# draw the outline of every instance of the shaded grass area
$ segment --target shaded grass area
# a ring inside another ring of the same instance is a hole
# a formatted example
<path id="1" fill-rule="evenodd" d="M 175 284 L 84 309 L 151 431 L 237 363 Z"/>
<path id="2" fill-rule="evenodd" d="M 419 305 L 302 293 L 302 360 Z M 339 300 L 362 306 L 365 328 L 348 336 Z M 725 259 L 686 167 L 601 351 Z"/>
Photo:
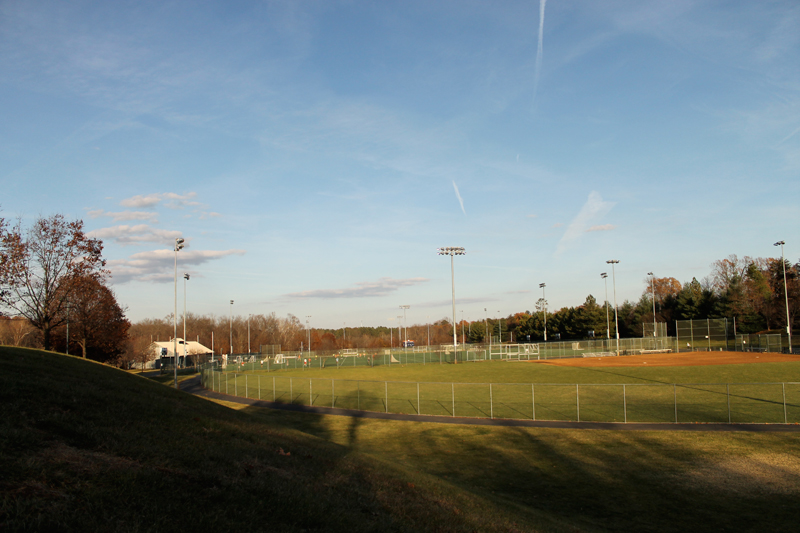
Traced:
<path id="1" fill-rule="evenodd" d="M 568 529 L 561 517 L 486 499 L 445 480 L 440 475 L 399 464 L 395 460 L 366 454 L 320 433 L 248 412 L 238 411 L 177 391 L 157 382 L 78 358 L 34 350 L 0 347 L 0 397 L 5 410 L 0 421 L 0 531 L 154 531 L 158 530 L 227 531 L 516 531 Z"/>
<path id="2" fill-rule="evenodd" d="M 424 473 L 447 481 L 455 491 L 466 491 L 484 501 L 491 502 L 514 513 L 524 509 L 582 531 L 796 531 L 797 502 L 800 495 L 800 438 L 798 434 L 683 432 L 633 432 L 470 426 L 338 417 L 239 406 L 272 426 L 292 427 L 394 463 L 410 471 Z"/>
<path id="3" fill-rule="evenodd" d="M 492 418 L 613 422 L 699 422 L 792 423 L 800 421 L 800 362 L 710 366 L 672 367 L 588 368 L 553 366 L 525 363 L 487 362 L 478 364 L 397 366 L 373 369 L 361 368 L 273 372 L 215 373 L 212 379 L 206 374 L 206 386 L 222 393 L 270 401 L 393 413 Z"/>

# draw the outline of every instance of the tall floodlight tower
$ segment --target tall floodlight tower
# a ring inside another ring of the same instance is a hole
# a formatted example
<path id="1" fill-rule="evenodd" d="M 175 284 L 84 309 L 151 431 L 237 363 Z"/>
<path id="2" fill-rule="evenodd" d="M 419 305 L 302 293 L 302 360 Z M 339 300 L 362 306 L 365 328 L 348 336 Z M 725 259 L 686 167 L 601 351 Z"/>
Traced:
<path id="1" fill-rule="evenodd" d="M 410 305 L 401 305 L 399 306 L 403 311 L 403 328 L 405 333 L 404 334 L 404 345 L 407 349 L 408 339 L 407 325 L 406 316 L 406 312 L 410 307 Z"/>
<path id="2" fill-rule="evenodd" d="M 175 256 L 174 287 L 174 311 L 173 318 L 174 332 L 173 336 L 174 346 L 173 352 L 174 380 L 174 385 L 176 389 L 178 388 L 177 377 L 177 313 L 177 252 L 184 248 L 184 239 L 179 237 L 175 239 L 175 244 L 174 248 Z"/>
<path id="3" fill-rule="evenodd" d="M 542 298 L 543 306 L 543 310 L 544 332 L 544 341 L 547 342 L 546 321 L 546 314 L 547 304 L 545 295 L 545 291 L 546 283 L 540 283 L 538 287 L 542 288 L 543 294 Z"/>
<path id="4" fill-rule="evenodd" d="M 774 246 L 781 246 L 781 256 L 783 268 L 784 285 L 785 301 L 786 306 L 787 326 L 786 326 L 788 338 L 789 349 L 789 353 L 792 354 L 791 328 L 791 324 L 789 311 L 788 298 L 787 284 L 786 279 L 786 270 L 785 266 L 784 249 L 785 241 L 782 240 L 775 243 Z"/>
<path id="5" fill-rule="evenodd" d="M 184 366 L 186 363 L 187 358 L 186 337 L 186 283 L 190 278 L 189 273 L 184 273 L 184 302 L 183 325 L 183 338 Z"/>
<path id="6" fill-rule="evenodd" d="M 310 330 L 309 321 L 311 317 L 311 315 L 306 315 L 306 320 L 308 339 L 308 348 L 309 358 L 310 356 L 311 349 L 310 336 Z"/>
<path id="7" fill-rule="evenodd" d="M 231 356 L 232 355 L 234 350 L 233 351 L 232 336 L 232 305 L 234 304 L 234 300 L 230 300 L 229 315 L 229 338 L 230 346 L 229 351 Z"/>
<path id="8" fill-rule="evenodd" d="M 653 334 L 654 338 L 657 337 L 656 330 L 656 314 L 655 291 L 655 280 L 653 272 L 648 272 L 648 275 L 651 276 L 651 285 L 653 304 L 653 312 L 654 316 L 653 319 L 654 329 Z"/>
<path id="9" fill-rule="evenodd" d="M 605 273 L 601 273 L 601 278 L 604 279 L 605 285 L 605 304 L 607 319 L 607 339 L 610 339 L 610 331 L 609 314 L 608 305 L 607 282 L 607 273 L 603 272 Z"/>
<path id="10" fill-rule="evenodd" d="M 454 269 L 454 255 L 465 255 L 465 249 L 462 247 L 443 247 L 438 249 L 438 255 L 449 255 L 451 258 L 451 274 L 452 296 L 452 314 L 453 334 L 454 356 L 454 363 L 457 363 L 457 340 L 456 321 L 455 298 Z"/>
<path id="11" fill-rule="evenodd" d="M 618 317 L 616 297 L 615 282 L 615 272 L 614 265 L 619 263 L 619 260 L 608 260 L 607 263 L 612 265 L 612 282 L 614 299 L 615 317 L 615 330 L 616 338 L 617 356 L 621 355 L 620 354 L 619 341 L 620 338 L 618 324 Z"/>

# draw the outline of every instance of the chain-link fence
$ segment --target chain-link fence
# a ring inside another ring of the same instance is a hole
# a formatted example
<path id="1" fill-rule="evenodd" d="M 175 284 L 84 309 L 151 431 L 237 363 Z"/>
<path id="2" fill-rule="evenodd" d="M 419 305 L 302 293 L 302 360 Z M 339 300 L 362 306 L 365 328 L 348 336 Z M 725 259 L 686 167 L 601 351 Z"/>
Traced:
<path id="1" fill-rule="evenodd" d="M 222 372 L 208 366 L 202 370 L 202 383 L 208 389 L 235 396 L 281 403 L 390 413 L 463 417 L 567 421 L 624 422 L 720 423 L 800 423 L 800 383 L 670 384 L 543 384 L 453 383 L 346 380 L 323 378 L 288 377 L 258 373 Z"/>
<path id="2" fill-rule="evenodd" d="M 732 327 L 732 323 L 724 319 L 709 319 L 676 321 L 676 344 L 680 351 L 701 351 L 734 350 L 734 339 Z"/>

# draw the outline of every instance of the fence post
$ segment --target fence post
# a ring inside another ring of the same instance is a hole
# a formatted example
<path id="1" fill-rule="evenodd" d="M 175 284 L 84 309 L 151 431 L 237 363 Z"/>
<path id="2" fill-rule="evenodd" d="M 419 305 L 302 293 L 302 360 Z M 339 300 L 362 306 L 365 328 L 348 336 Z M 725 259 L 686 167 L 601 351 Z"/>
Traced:
<path id="1" fill-rule="evenodd" d="M 245 398 L 247 398 L 248 392 L 248 376 L 249 375 L 245 374 Z"/>
<path id="2" fill-rule="evenodd" d="M 577 421 L 580 422 L 580 414 L 579 393 L 579 384 L 576 384 L 576 397 L 577 417 Z"/>
<path id="3" fill-rule="evenodd" d="M 532 398 L 532 418 L 535 422 L 536 419 L 535 414 L 535 393 L 534 384 L 531 384 Z"/>
<path id="4" fill-rule="evenodd" d="M 388 382 L 385 381 L 385 410 L 387 414 L 388 412 Z"/>
<path id="5" fill-rule="evenodd" d="M 417 401 L 418 399 L 417 412 L 419 416 L 421 414 L 420 395 L 419 386 L 419 382 L 417 382 Z"/>
<path id="6" fill-rule="evenodd" d="M 258 375 L 257 383 L 258 387 L 258 399 L 261 400 L 261 396 L 260 375 Z"/>
<path id="7" fill-rule="evenodd" d="M 727 405 L 728 411 L 728 422 L 730 425 L 731 421 L 731 417 L 730 400 L 730 396 L 729 385 L 731 384 L 726 384 Z"/>
<path id="8" fill-rule="evenodd" d="M 677 401 L 676 384 L 673 384 L 674 392 L 674 405 L 675 419 L 675 423 L 678 423 L 677 405 Z"/>
<path id="9" fill-rule="evenodd" d="M 626 386 L 627 385 L 623 384 L 623 393 L 624 413 L 624 422 L 627 423 L 627 411 L 626 390 Z"/>
<path id="10" fill-rule="evenodd" d="M 455 383 L 451 382 L 451 388 L 452 408 L 452 415 L 454 418 L 455 414 L 454 405 L 455 404 L 454 399 L 454 384 Z"/>
<path id="11" fill-rule="evenodd" d="M 277 401 L 276 400 L 276 379 L 274 375 L 273 378 L 273 382 L 272 386 L 273 390 L 273 402 Z"/>
<path id="12" fill-rule="evenodd" d="M 490 418 L 493 419 L 493 400 L 492 383 L 489 384 L 490 388 Z"/>
<path id="13" fill-rule="evenodd" d="M 313 406 L 313 395 L 312 380 L 310 377 L 309 382 L 309 390 L 310 402 L 310 406 Z"/>
<path id="14" fill-rule="evenodd" d="M 294 403 L 293 402 L 293 378 L 290 377 L 290 404 Z"/>
<path id="15" fill-rule="evenodd" d="M 784 414 L 784 423 L 788 423 L 787 413 L 786 404 L 785 383 L 786 382 L 782 383 L 783 402 Z"/>
<path id="16" fill-rule="evenodd" d="M 332 408 L 335 408 L 335 386 L 334 379 L 331 379 L 332 393 Z"/>
<path id="17" fill-rule="evenodd" d="M 358 384 L 357 397 L 357 409 L 360 410 L 360 381 L 358 381 L 357 384 Z"/>

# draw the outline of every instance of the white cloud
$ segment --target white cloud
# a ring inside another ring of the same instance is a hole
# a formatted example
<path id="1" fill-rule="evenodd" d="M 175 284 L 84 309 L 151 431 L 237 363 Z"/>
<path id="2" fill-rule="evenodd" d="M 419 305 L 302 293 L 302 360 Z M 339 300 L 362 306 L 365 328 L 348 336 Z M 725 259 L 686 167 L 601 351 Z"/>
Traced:
<path id="1" fill-rule="evenodd" d="M 597 231 L 593 228 L 611 229 L 603 226 L 593 226 L 592 223 L 596 219 L 605 215 L 614 207 L 614 203 L 604 201 L 601 196 L 597 191 L 592 191 L 589 196 L 587 201 L 576 216 L 569 225 L 557 246 L 555 256 L 559 255 L 573 244 L 579 240 L 585 231 Z"/>
<path id="2" fill-rule="evenodd" d="M 585 232 L 604 231 L 608 231 L 616 229 L 616 226 L 615 226 L 611 224 L 607 224 L 603 225 L 597 225 L 590 227 L 584 231 L 587 231 Z"/>
<path id="3" fill-rule="evenodd" d="M 156 229 L 144 224 L 138 225 L 121 225 L 90 231 L 87 235 L 93 238 L 104 239 L 110 239 L 122 245 L 130 245 L 148 242 L 153 242 L 169 244 L 182 235 L 180 231 Z"/>
<path id="4" fill-rule="evenodd" d="M 187 206 L 197 206 L 201 203 L 191 200 L 196 197 L 196 192 L 190 192 L 182 195 L 175 193 L 157 193 L 146 195 L 138 195 L 125 199 L 120 202 L 120 206 L 133 208 L 152 207 L 166 200 L 164 204 L 167 207 L 177 209 Z"/>
<path id="5" fill-rule="evenodd" d="M 112 274 L 112 278 L 115 283 L 125 283 L 133 280 L 151 282 L 163 282 L 172 281 L 174 277 L 174 251 L 169 249 L 142 252 L 131 255 L 128 259 L 108 261 L 107 266 Z M 200 251 L 194 251 L 184 250 L 179 253 L 179 261 L 182 268 L 200 265 L 210 261 L 223 258 L 232 255 L 244 255 L 246 251 L 234 249 L 233 250 L 215 251 L 210 250 Z"/>
<path id="6" fill-rule="evenodd" d="M 465 216 L 466 214 L 463 200 L 461 196 L 458 188 L 455 182 L 456 181 L 452 181 L 456 196 L 459 202 L 462 211 Z"/>
<path id="7" fill-rule="evenodd" d="M 152 223 L 158 223 L 157 213 L 149 211 L 131 211 L 111 212 L 100 209 L 87 211 L 91 218 L 108 217 L 112 218 L 115 222 L 119 221 L 140 220 L 146 220 Z"/>
<path id="8" fill-rule="evenodd" d="M 417 277 L 404 279 L 381 278 L 376 282 L 362 282 L 356 283 L 354 287 L 339 289 L 322 289 L 286 294 L 285 297 L 294 298 L 319 298 L 323 299 L 372 297 L 383 296 L 396 291 L 400 288 L 420 284 L 430 280 L 426 278 Z"/>

